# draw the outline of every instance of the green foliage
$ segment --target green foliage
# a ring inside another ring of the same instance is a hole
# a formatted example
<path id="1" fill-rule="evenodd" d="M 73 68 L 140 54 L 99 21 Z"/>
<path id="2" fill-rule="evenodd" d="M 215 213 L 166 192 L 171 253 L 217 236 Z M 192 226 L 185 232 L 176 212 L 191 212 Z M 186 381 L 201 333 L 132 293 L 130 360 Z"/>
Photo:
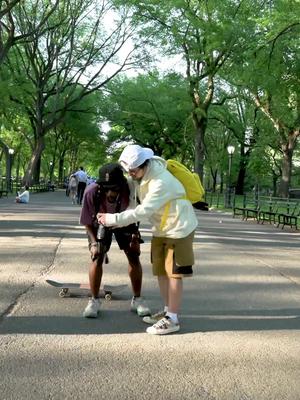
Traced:
<path id="1" fill-rule="evenodd" d="M 109 133 L 108 138 L 110 143 L 116 142 L 121 143 L 124 141 L 133 141 L 152 148 L 158 154 L 163 155 L 168 158 L 173 156 L 181 152 L 186 155 L 191 152 L 193 146 L 191 133 L 190 109 L 190 105 L 187 94 L 186 85 L 182 77 L 176 74 L 170 74 L 160 77 L 158 73 L 154 72 L 147 75 L 141 75 L 132 79 L 125 78 L 116 82 L 110 86 L 111 94 L 108 100 L 107 111 L 107 119 L 111 122 L 112 128 Z"/>

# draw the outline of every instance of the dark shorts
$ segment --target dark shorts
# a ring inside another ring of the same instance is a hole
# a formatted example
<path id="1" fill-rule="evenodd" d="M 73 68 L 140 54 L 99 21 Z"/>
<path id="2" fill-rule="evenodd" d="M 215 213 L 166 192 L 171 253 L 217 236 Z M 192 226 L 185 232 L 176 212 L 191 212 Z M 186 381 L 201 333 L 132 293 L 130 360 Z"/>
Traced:
<path id="1" fill-rule="evenodd" d="M 158 276 L 167 276 L 171 278 L 179 278 L 192 276 L 193 272 L 192 266 L 194 263 L 193 245 L 194 231 L 186 237 L 179 239 L 156 237 L 152 237 L 151 248 L 151 258 L 153 269 L 153 275 Z"/>
<path id="2" fill-rule="evenodd" d="M 130 244 L 132 239 L 132 234 L 139 234 L 138 227 L 134 224 L 125 227 L 112 229 L 113 228 L 105 228 L 105 234 L 103 239 L 97 241 L 99 244 L 102 253 L 107 253 L 111 246 L 113 235 L 114 235 L 120 249 L 126 251 L 130 248 Z M 89 244 L 89 249 L 90 247 L 91 239 L 88 236 Z M 140 240 L 140 242 L 141 243 L 144 241 Z"/>

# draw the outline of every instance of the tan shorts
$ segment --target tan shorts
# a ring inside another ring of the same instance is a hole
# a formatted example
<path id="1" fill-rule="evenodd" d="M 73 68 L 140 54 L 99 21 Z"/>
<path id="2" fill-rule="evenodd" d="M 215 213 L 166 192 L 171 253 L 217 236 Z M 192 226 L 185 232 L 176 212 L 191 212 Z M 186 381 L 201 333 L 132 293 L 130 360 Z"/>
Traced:
<path id="1" fill-rule="evenodd" d="M 192 266 L 194 263 L 193 245 L 194 231 L 186 237 L 180 239 L 176 239 L 157 237 L 153 237 L 151 243 L 151 259 L 153 270 L 153 275 L 158 276 L 166 276 L 174 278 L 179 278 L 192 276 L 193 272 Z"/>

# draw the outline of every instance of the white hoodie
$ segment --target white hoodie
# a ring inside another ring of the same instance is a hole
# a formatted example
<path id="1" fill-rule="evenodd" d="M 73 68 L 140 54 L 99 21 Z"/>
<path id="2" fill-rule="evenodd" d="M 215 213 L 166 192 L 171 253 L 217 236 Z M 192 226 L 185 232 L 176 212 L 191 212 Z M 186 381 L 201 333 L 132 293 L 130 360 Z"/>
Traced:
<path id="1" fill-rule="evenodd" d="M 126 226 L 135 222 L 148 220 L 153 225 L 152 230 L 154 236 L 158 237 L 183 238 L 189 235 L 197 226 L 198 222 L 192 205 L 190 201 L 184 198 L 185 194 L 184 186 L 166 169 L 166 161 L 160 157 L 154 156 L 149 161 L 144 177 L 139 183 L 134 180 L 137 195 L 141 203 L 134 209 L 129 209 L 123 212 L 114 214 L 106 214 L 106 226 Z M 163 214 L 167 203 L 170 205 L 166 221 L 161 228 Z"/>

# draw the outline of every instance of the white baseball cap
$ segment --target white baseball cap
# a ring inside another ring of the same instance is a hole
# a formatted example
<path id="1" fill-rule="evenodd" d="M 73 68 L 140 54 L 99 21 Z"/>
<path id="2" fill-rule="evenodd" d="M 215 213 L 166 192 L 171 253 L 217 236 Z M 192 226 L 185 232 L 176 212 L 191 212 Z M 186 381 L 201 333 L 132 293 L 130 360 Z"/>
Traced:
<path id="1" fill-rule="evenodd" d="M 148 148 L 144 148 L 138 145 L 129 145 L 124 148 L 124 149 L 122 153 L 119 158 L 119 162 L 124 169 L 128 172 L 130 169 L 134 169 L 138 167 L 143 164 L 146 160 L 151 159 L 154 155 L 154 153 L 152 149 Z"/>

